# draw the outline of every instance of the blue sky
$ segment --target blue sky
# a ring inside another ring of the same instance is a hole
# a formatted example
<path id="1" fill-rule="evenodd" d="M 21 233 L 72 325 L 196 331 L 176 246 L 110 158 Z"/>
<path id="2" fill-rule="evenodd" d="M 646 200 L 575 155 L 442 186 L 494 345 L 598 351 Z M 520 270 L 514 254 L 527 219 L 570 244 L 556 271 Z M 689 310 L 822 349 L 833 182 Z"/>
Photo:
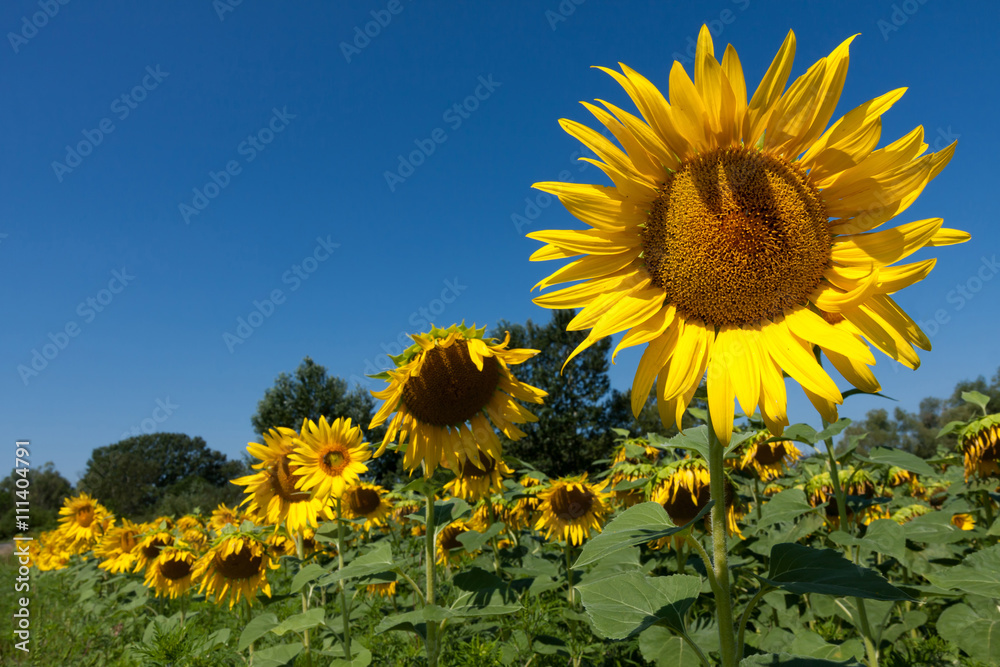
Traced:
<path id="1" fill-rule="evenodd" d="M 972 243 L 936 250 L 939 261 L 931 277 L 897 296 L 935 345 L 915 374 L 880 355 L 876 371 L 886 392 L 911 410 L 927 395 L 947 395 L 957 380 L 994 373 L 998 368 L 995 185 L 998 146 L 995 24 L 1000 15 L 995 2 L 963 2 L 960 10 L 941 1 L 782 3 L 759 0 L 624 3 L 572 0 L 531 3 L 319 2 L 277 3 L 194 0 L 94 4 L 68 0 L 15 0 L 0 8 L 0 82 L 5 98 L 0 159 L 0 281 L 4 286 L 0 426 L 8 441 L 31 439 L 34 465 L 50 460 L 72 481 L 83 471 L 91 450 L 148 428 L 203 436 L 211 447 L 235 457 L 254 436 L 249 419 L 273 379 L 309 355 L 337 375 L 357 381 L 382 366 L 401 338 L 434 323 L 548 320 L 550 313 L 532 304 L 528 289 L 555 266 L 527 262 L 538 243 L 523 237 L 528 231 L 579 226 L 558 204 L 538 207 L 531 183 L 547 180 L 608 183 L 595 167 L 576 161 L 581 147 L 556 124 L 563 117 L 594 124 L 578 101 L 600 98 L 632 109 L 627 97 L 610 78 L 589 66 L 624 62 L 664 88 L 673 58 L 688 63 L 701 24 L 713 29 L 718 56 L 730 41 L 738 50 L 750 86 L 756 86 L 789 28 L 799 38 L 794 77 L 854 32 L 851 66 L 837 115 L 896 86 L 910 90 L 883 119 L 882 145 L 923 124 L 932 150 L 960 141 L 953 161 L 899 221 L 936 217 L 974 234 Z M 620 354 L 611 380 L 618 389 L 630 386 L 639 353 Z M 789 392 L 791 421 L 819 422 L 798 389 Z M 886 400 L 850 398 L 841 413 L 857 418 Z"/>

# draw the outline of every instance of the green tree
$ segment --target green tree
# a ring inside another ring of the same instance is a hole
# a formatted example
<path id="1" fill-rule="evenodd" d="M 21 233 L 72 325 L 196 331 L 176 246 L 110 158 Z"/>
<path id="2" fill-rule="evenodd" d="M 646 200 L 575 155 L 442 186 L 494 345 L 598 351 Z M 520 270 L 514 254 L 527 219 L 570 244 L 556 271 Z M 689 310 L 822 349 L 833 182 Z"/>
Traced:
<path id="1" fill-rule="evenodd" d="M 53 462 L 48 462 L 41 466 L 29 469 L 25 478 L 29 481 L 26 488 L 30 511 L 26 517 L 31 530 L 43 531 L 55 528 L 59 520 L 58 511 L 63 505 L 65 498 L 73 493 L 72 484 L 55 469 Z M 9 539 L 17 532 L 15 523 L 18 516 L 15 501 L 22 501 L 24 497 L 15 495 L 17 491 L 24 490 L 17 486 L 17 481 L 23 476 L 14 469 L 9 476 L 0 481 L 0 507 L 5 508 L 0 516 L 0 539 Z"/>
<path id="2" fill-rule="evenodd" d="M 223 453 L 208 448 L 203 438 L 174 433 L 154 433 L 134 437 L 94 450 L 78 485 L 78 490 L 90 493 L 116 514 L 134 520 L 145 520 L 153 517 L 159 505 L 165 498 L 178 495 L 182 490 L 196 484 L 201 488 L 213 488 L 218 492 L 208 497 L 199 499 L 202 511 L 210 511 L 219 502 L 231 503 L 240 500 L 240 489 L 229 483 L 231 479 L 244 473 L 246 468 L 240 461 L 228 461 Z M 185 511 L 193 509 L 194 505 L 190 504 Z"/>
<path id="3" fill-rule="evenodd" d="M 376 447 L 380 444 L 385 432 L 384 427 L 367 430 L 375 411 L 375 402 L 370 393 L 358 385 L 349 391 L 347 381 L 329 374 L 324 366 L 316 363 L 307 355 L 292 375 L 284 372 L 277 377 L 273 386 L 266 391 L 251 419 L 255 432 L 261 435 L 269 429 L 278 426 L 300 430 L 304 419 L 318 420 L 322 416 L 331 421 L 341 417 L 350 417 L 354 425 L 360 425 L 367 441 Z M 384 456 L 369 462 L 369 471 L 379 482 L 388 483 L 399 471 L 397 457 L 393 452 L 387 452 Z"/>

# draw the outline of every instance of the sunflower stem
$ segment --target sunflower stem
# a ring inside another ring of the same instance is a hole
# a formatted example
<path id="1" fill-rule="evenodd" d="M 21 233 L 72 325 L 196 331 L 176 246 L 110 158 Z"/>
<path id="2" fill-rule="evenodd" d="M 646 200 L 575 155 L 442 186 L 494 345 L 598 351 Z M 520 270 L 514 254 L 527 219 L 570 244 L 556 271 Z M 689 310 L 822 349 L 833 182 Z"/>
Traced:
<path id="1" fill-rule="evenodd" d="M 352 660 L 351 649 L 351 640 L 349 616 L 350 616 L 350 608 L 346 593 L 346 586 L 343 577 L 340 581 L 341 605 L 342 608 L 344 645 L 345 656 L 348 661 Z M 344 524 L 342 516 L 342 507 L 341 498 L 338 496 L 336 504 L 336 511 L 338 550 L 338 572 L 344 569 Z"/>
<path id="2" fill-rule="evenodd" d="M 770 586 L 764 584 L 755 594 L 747 604 L 740 618 L 737 640 L 737 655 L 742 656 L 745 644 L 744 643 L 746 626 L 752 612 L 755 608 L 759 601 L 765 594 L 774 589 Z"/>
<path id="3" fill-rule="evenodd" d="M 426 606 L 435 605 L 436 549 L 435 545 L 436 535 L 435 512 L 434 502 L 435 495 L 432 490 L 426 493 L 426 529 L 425 550 L 426 572 Z M 428 667 L 437 667 L 440 649 L 438 633 L 440 628 L 437 621 L 428 621 L 426 625 L 426 638 L 425 645 Z"/>
<path id="4" fill-rule="evenodd" d="M 299 568 L 304 558 L 304 541 L 301 533 L 296 533 L 295 537 L 296 553 L 299 560 Z M 307 666 L 312 667 L 312 661 L 308 629 L 304 629 L 302 636 L 303 646 L 306 652 Z M 303 613 L 308 612 L 308 596 L 304 587 L 300 593 Z"/>
<path id="5" fill-rule="evenodd" d="M 719 625 L 721 662 L 722 667 L 735 667 L 739 659 L 736 652 L 736 642 L 727 555 L 726 513 L 724 455 L 726 443 L 722 443 L 716 435 L 709 415 L 708 425 L 709 447 L 710 495 L 714 502 L 711 512 L 711 520 L 713 544 L 713 559 L 712 566 L 718 589 L 715 599 Z"/>
<path id="6" fill-rule="evenodd" d="M 564 551 L 567 582 L 568 587 L 567 594 L 567 601 L 570 609 L 575 609 L 575 599 L 573 587 L 572 560 L 572 556 L 571 554 L 572 546 L 571 542 L 567 536 L 566 544 Z"/>
<path id="7" fill-rule="evenodd" d="M 493 554 L 495 572 L 498 576 L 502 576 L 502 568 L 499 555 L 499 540 L 495 534 L 491 539 L 491 543 Z M 486 498 L 488 511 L 489 523 L 488 529 L 496 522 L 496 515 L 492 501 L 492 494 Z"/>

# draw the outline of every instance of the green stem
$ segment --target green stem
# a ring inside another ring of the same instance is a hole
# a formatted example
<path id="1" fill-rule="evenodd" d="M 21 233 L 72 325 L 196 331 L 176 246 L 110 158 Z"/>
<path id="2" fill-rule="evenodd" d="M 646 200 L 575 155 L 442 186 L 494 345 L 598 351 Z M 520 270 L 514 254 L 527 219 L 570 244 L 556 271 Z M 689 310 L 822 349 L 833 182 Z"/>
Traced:
<path id="1" fill-rule="evenodd" d="M 491 543 L 493 554 L 495 572 L 498 576 L 502 575 L 502 568 L 499 556 L 498 538 L 495 534 L 491 539 Z M 492 500 L 492 496 L 488 496 L 486 499 L 488 511 L 489 523 L 488 529 L 496 522 L 496 516 Z"/>
<path id="2" fill-rule="evenodd" d="M 879 663 L 879 657 L 878 650 L 873 641 L 871 629 L 864 601 L 862 598 L 855 598 L 858 610 L 862 633 L 862 636 L 866 651 L 869 667 L 878 667 Z"/>
<path id="3" fill-rule="evenodd" d="M 435 604 L 436 550 L 435 545 L 436 533 L 434 499 L 434 492 L 429 492 L 426 496 L 426 530 L 425 549 L 426 571 L 426 606 Z M 437 621 L 428 621 L 426 627 L 426 640 L 425 645 L 428 667 L 437 667 L 440 649 L 438 633 L 440 628 Z"/>
<path id="4" fill-rule="evenodd" d="M 408 583 L 413 590 L 417 599 L 423 604 L 425 600 L 425 595 L 416 582 L 410 577 L 400 568 L 397 567 L 395 571 L 400 576 Z"/>
<path id="5" fill-rule="evenodd" d="M 350 607 L 346 592 L 346 584 L 343 578 L 339 582 L 340 587 L 343 624 L 344 647 L 345 656 L 348 661 L 352 660 L 351 647 L 351 638 L 349 616 L 350 618 Z M 342 516 L 342 505 L 341 500 L 338 496 L 336 506 L 336 517 L 338 533 L 337 535 L 338 543 L 338 572 L 344 569 L 344 524 Z"/>
<path id="6" fill-rule="evenodd" d="M 715 599 L 719 625 L 721 662 L 722 667 L 735 667 L 739 659 L 736 650 L 736 643 L 727 554 L 726 515 L 724 455 L 727 443 L 723 443 L 717 438 L 709 415 L 708 431 L 710 456 L 709 463 L 711 500 L 715 501 L 711 511 L 712 540 L 713 544 L 713 569 L 718 588 Z"/>
<path id="7" fill-rule="evenodd" d="M 702 664 L 707 667 L 711 667 L 711 663 L 708 658 L 698 645 L 690 638 L 686 632 L 681 634 L 680 636 L 697 655 Z"/>
<path id="8" fill-rule="evenodd" d="M 306 655 L 308 667 L 312 667 L 312 662 L 310 645 L 309 630 L 305 629 L 302 635 L 302 640 Z M 295 535 L 296 552 L 300 562 L 299 567 L 304 559 L 304 543 L 301 533 Z M 304 587 L 300 593 L 301 599 L 302 612 L 305 613 L 308 611 L 308 599 L 306 591 Z"/>
<path id="9" fill-rule="evenodd" d="M 737 655 L 742 657 L 745 645 L 744 641 L 746 625 L 752 613 L 760 599 L 773 588 L 771 586 L 762 586 L 747 604 L 741 617 L 739 625 L 737 640 Z"/>
<path id="10" fill-rule="evenodd" d="M 687 537 L 688 544 L 694 547 L 703 561 L 709 581 L 710 586 L 715 594 L 718 595 L 720 591 L 718 585 L 713 569 L 712 560 L 703 546 L 690 533 Z"/>
<path id="11" fill-rule="evenodd" d="M 572 546 L 570 540 L 567 538 L 564 550 L 567 582 L 568 587 L 567 592 L 567 601 L 570 609 L 575 609 L 575 604 L 573 582 L 572 568 L 571 564 L 572 560 L 571 554 Z"/>
<path id="12" fill-rule="evenodd" d="M 756 517 L 758 524 L 762 518 L 762 510 L 759 495 L 760 494 L 759 487 L 759 481 L 756 475 L 753 479 L 753 489 L 752 491 Z"/>

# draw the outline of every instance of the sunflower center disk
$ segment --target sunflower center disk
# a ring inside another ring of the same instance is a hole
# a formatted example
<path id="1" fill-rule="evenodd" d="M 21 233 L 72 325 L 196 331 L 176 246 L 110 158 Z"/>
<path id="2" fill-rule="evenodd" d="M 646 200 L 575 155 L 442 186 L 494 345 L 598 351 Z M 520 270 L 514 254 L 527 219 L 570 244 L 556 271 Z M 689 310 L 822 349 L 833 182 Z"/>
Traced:
<path id="1" fill-rule="evenodd" d="M 172 581 L 182 579 L 189 575 L 192 569 L 191 565 L 188 562 L 180 560 L 167 560 L 160 563 L 159 568 L 161 575 Z"/>
<path id="2" fill-rule="evenodd" d="M 776 443 L 772 444 L 764 444 L 758 445 L 754 459 L 761 465 L 768 466 L 783 461 L 786 453 L 785 445 L 781 443 Z"/>
<path id="3" fill-rule="evenodd" d="M 88 528 L 93 522 L 95 513 L 92 507 L 87 507 L 77 511 L 76 516 L 76 521 L 81 527 Z"/>
<path id="4" fill-rule="evenodd" d="M 479 453 L 480 461 L 483 466 L 482 468 L 475 465 L 471 459 L 467 459 L 462 466 L 461 477 L 466 478 L 473 478 L 480 479 L 488 476 L 496 469 L 496 461 L 491 457 L 481 451 Z"/>
<path id="5" fill-rule="evenodd" d="M 347 458 L 346 452 L 341 448 L 328 451 L 323 457 L 323 461 L 328 473 L 336 475 L 340 473 L 346 466 Z"/>
<path id="6" fill-rule="evenodd" d="M 348 503 L 351 511 L 356 514 L 366 516 L 373 514 L 379 508 L 381 501 L 378 493 L 373 489 L 360 488 L 353 491 L 348 497 Z"/>
<path id="7" fill-rule="evenodd" d="M 160 538 L 156 538 L 147 545 L 142 548 L 142 553 L 147 559 L 151 560 L 157 557 L 162 548 L 169 545 L 169 542 Z"/>
<path id="8" fill-rule="evenodd" d="M 294 488 L 298 478 L 293 473 L 294 471 L 286 455 L 280 462 L 271 468 L 272 480 L 272 486 L 275 493 L 288 502 L 301 502 L 309 499 L 310 494 Z"/>
<path id="9" fill-rule="evenodd" d="M 216 556 L 214 560 L 217 571 L 228 579 L 239 580 L 248 579 L 260 573 L 264 556 L 252 554 L 249 547 L 245 545 L 239 553 L 232 553 L 224 558 Z"/>
<path id="10" fill-rule="evenodd" d="M 688 489 L 682 489 L 674 498 L 663 503 L 664 508 L 673 523 L 678 526 L 683 526 L 693 521 L 698 514 L 710 500 L 710 487 L 705 485 L 698 488 L 697 499 L 697 504 Z"/>
<path id="11" fill-rule="evenodd" d="M 550 502 L 553 514 L 562 519 L 575 520 L 586 515 L 590 510 L 593 504 L 594 496 L 590 491 L 573 488 L 559 490 L 552 496 Z"/>
<path id="12" fill-rule="evenodd" d="M 494 394 L 499 382 L 499 367 L 494 357 L 484 357 L 482 371 L 477 369 L 471 358 L 465 341 L 458 341 L 447 347 L 435 347 L 425 352 L 418 375 L 409 378 L 403 388 L 403 401 L 410 412 L 420 421 L 435 426 L 456 426 L 467 421 L 485 407 Z"/>
<path id="13" fill-rule="evenodd" d="M 831 239 L 825 208 L 819 194 L 797 167 L 754 149 L 732 146 L 696 156 L 671 175 L 653 203 L 641 239 L 646 267 L 653 283 L 666 292 L 666 302 L 674 304 L 682 315 L 713 325 L 750 325 L 775 318 L 796 305 L 803 304 L 819 284 L 830 261 Z"/>

